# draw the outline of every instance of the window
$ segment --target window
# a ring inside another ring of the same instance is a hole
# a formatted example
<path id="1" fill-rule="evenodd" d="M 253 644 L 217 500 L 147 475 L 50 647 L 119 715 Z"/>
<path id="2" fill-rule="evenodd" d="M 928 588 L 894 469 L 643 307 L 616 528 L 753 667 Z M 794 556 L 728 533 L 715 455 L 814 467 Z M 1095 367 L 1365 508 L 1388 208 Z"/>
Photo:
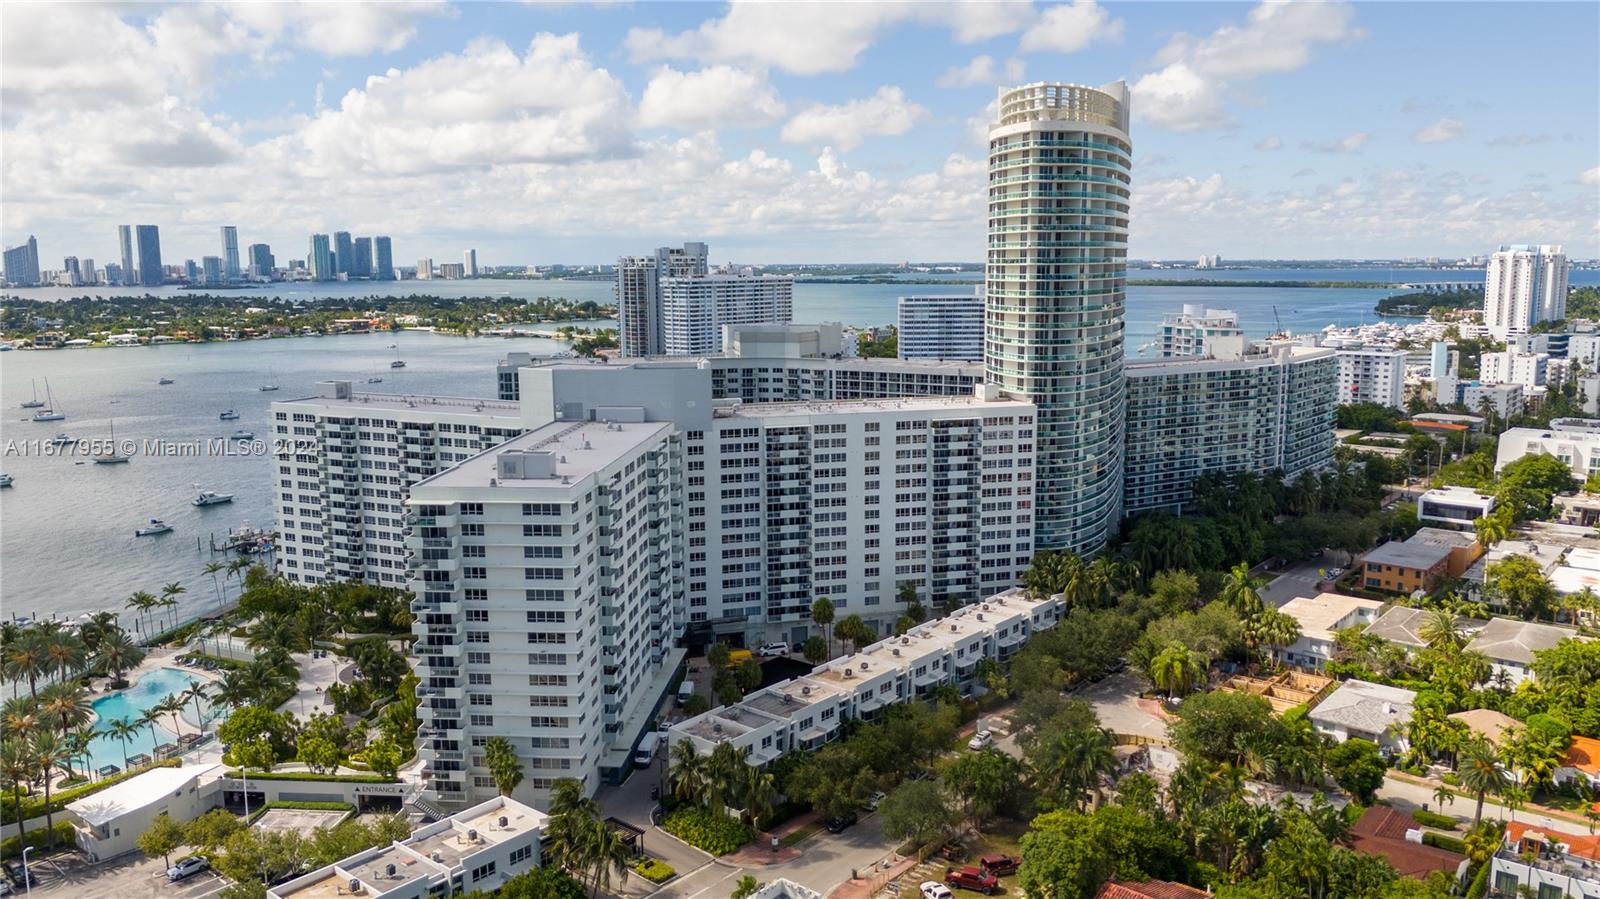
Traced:
<path id="1" fill-rule="evenodd" d="M 527 861 L 531 858 L 532 852 L 532 846 L 526 846 L 513 851 L 508 858 L 508 866 L 515 866 Z"/>
<path id="2" fill-rule="evenodd" d="M 484 865 L 474 868 L 471 873 L 471 881 L 475 883 L 488 877 L 493 876 L 496 872 L 496 863 L 492 861 Z"/>

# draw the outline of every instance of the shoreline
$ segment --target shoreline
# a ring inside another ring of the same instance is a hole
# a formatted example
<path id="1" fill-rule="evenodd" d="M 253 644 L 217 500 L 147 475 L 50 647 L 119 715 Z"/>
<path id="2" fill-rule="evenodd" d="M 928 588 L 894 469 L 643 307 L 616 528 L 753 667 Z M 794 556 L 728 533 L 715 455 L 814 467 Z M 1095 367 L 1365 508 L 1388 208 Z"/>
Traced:
<path id="1" fill-rule="evenodd" d="M 231 340 L 174 340 L 157 342 L 117 343 L 96 342 L 88 344 L 52 346 L 11 345 L 3 352 L 47 352 L 104 349 L 130 349 L 160 347 L 189 347 L 207 345 L 248 344 L 265 341 L 390 334 L 423 333 L 467 339 L 496 339 L 501 340 L 534 339 L 550 340 L 570 345 L 585 336 L 592 336 L 600 331 L 617 329 L 614 321 L 611 328 L 588 328 L 575 331 L 571 339 L 558 336 L 559 327 L 543 333 L 481 333 L 468 334 L 456 331 L 427 328 L 402 328 L 364 332 L 354 331 L 345 332 L 273 335 Z M 562 325 L 566 322 L 537 322 L 532 324 Z"/>

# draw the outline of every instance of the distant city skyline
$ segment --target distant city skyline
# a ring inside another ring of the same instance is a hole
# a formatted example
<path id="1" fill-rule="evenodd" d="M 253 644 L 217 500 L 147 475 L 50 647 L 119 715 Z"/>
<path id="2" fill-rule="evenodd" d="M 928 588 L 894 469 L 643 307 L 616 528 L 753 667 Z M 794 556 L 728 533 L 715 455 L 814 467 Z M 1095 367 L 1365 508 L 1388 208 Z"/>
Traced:
<path id="1" fill-rule="evenodd" d="M 0 13 L 6 36 L 0 241 L 12 247 L 37 234 L 46 258 L 121 259 L 115 226 L 131 221 L 161 225 L 164 256 L 179 261 L 219 254 L 218 227 L 235 224 L 244 243 L 302 248 L 311 233 L 391 234 L 405 258 L 458 259 L 475 247 L 480 265 L 609 261 L 639 248 L 704 238 L 734 261 L 978 260 L 983 253 L 984 132 L 1000 87 L 1056 79 L 1129 82 L 1135 143 L 1130 257 L 1142 259 L 1474 256 L 1504 243 L 1562 243 L 1574 259 L 1600 257 L 1600 137 L 1590 125 L 1600 97 L 1591 61 L 1600 8 L 1593 4 L 1412 4 L 1115 4 L 1079 0 L 1070 4 L 639 5 L 367 4 L 105 6 L 8 4 Z M 1506 55 L 1503 46 L 1538 46 L 1539 53 Z"/>

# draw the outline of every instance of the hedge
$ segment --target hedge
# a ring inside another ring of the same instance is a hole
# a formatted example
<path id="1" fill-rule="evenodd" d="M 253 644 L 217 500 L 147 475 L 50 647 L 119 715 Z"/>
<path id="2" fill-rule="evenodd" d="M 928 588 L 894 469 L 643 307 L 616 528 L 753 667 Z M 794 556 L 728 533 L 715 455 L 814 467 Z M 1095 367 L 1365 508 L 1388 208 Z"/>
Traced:
<path id="1" fill-rule="evenodd" d="M 1490 870 L 1494 866 L 1487 862 L 1480 865 L 1476 875 L 1472 880 L 1465 895 L 1465 899 L 1484 899 L 1488 891 Z"/>
<path id="2" fill-rule="evenodd" d="M 242 775 L 238 768 L 226 772 L 227 777 L 238 779 L 242 776 L 250 780 L 273 781 L 306 781 L 329 782 L 370 783 L 378 784 L 399 783 L 398 777 L 386 777 L 379 775 L 344 775 L 294 771 L 284 772 L 252 772 Z"/>
<path id="3" fill-rule="evenodd" d="M 53 831 L 55 835 L 54 845 L 59 848 L 71 848 L 76 846 L 76 832 L 70 821 L 59 821 L 54 824 Z M 21 843 L 22 837 L 17 836 L 0 841 L 0 859 L 9 859 L 20 856 L 23 848 Z M 46 836 L 50 831 L 41 826 L 27 832 L 26 837 L 27 845 L 39 849 L 47 843 Z"/>
<path id="4" fill-rule="evenodd" d="M 675 868 L 659 860 L 647 857 L 634 864 L 633 869 L 640 875 L 655 884 L 661 884 L 675 875 Z"/>
<path id="5" fill-rule="evenodd" d="M 1422 838 L 1424 844 L 1462 855 L 1466 855 L 1466 848 L 1463 840 L 1441 834 L 1430 832 L 1425 832 Z"/>
<path id="6" fill-rule="evenodd" d="M 1460 825 L 1456 818 L 1420 809 L 1413 811 L 1412 815 L 1417 822 L 1423 825 L 1443 830 L 1458 830 Z"/>
<path id="7" fill-rule="evenodd" d="M 68 803 L 107 788 L 146 771 L 158 767 L 180 767 L 180 759 L 165 759 L 146 766 L 139 767 L 83 785 L 62 790 L 52 790 L 49 812 L 56 813 L 62 811 Z M 21 803 L 22 820 L 29 820 L 47 814 L 42 791 L 30 796 L 25 794 Z M 17 820 L 17 808 L 12 802 L 11 790 L 0 791 L 0 824 L 14 824 Z"/>
<path id="8" fill-rule="evenodd" d="M 682 840 L 713 855 L 724 855 L 735 851 L 755 838 L 753 831 L 742 823 L 699 806 L 685 806 L 672 811 L 663 821 L 662 828 Z"/>

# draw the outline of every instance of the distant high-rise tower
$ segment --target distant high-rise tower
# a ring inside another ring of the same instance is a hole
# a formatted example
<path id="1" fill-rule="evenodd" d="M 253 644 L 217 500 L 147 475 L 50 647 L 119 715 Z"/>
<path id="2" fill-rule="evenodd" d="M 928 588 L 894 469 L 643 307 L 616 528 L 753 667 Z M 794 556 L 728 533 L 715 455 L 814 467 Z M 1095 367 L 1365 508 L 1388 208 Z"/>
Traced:
<path id="1" fill-rule="evenodd" d="M 131 225 L 118 225 L 118 235 L 121 254 L 121 277 L 117 283 L 125 286 L 133 284 L 136 272 L 134 253 L 133 230 Z"/>
<path id="2" fill-rule="evenodd" d="M 701 242 L 686 242 L 682 248 L 660 247 L 650 256 L 622 257 L 617 261 L 615 291 L 619 310 L 621 355 L 628 356 L 658 355 L 664 352 L 660 282 L 667 278 L 706 276 L 708 272 L 708 245 Z"/>
<path id="3" fill-rule="evenodd" d="M 236 226 L 221 226 L 222 259 L 223 265 L 223 277 L 230 281 L 239 279 L 241 274 L 239 246 Z"/>
<path id="4" fill-rule="evenodd" d="M 384 236 L 378 236 L 373 238 L 374 259 L 373 280 L 386 281 L 395 280 L 390 237 Z"/>
<path id="5" fill-rule="evenodd" d="M 351 234 L 345 230 L 333 233 L 334 271 L 340 274 L 351 274 L 354 252 Z"/>
<path id="6" fill-rule="evenodd" d="M 463 268 L 465 277 L 471 278 L 478 276 L 478 269 L 476 253 L 476 249 L 468 249 L 464 254 Z"/>
<path id="7" fill-rule="evenodd" d="M 1560 245 L 1503 245 L 1489 259 L 1485 275 L 1484 323 L 1493 337 L 1501 341 L 1512 335 L 1528 333 L 1535 323 L 1565 319 L 1568 287 L 1568 261 Z"/>
<path id="8" fill-rule="evenodd" d="M 96 264 L 94 258 L 86 257 L 81 260 L 80 272 L 83 285 L 95 285 L 99 282 L 96 273 Z"/>
<path id="9" fill-rule="evenodd" d="M 333 281 L 335 274 L 335 261 L 330 246 L 329 236 L 325 234 L 313 234 L 310 239 L 307 262 L 314 281 Z"/>
<path id="10" fill-rule="evenodd" d="M 1122 81 L 1099 88 L 1042 82 L 999 91 L 999 119 L 989 131 L 988 244 L 986 274 L 985 366 L 987 379 L 1008 393 L 1038 404 L 1035 547 L 1093 553 L 1105 546 L 1120 518 L 1125 396 L 1123 334 L 1131 154 L 1128 89 Z"/>
<path id="11" fill-rule="evenodd" d="M 431 280 L 433 277 L 433 259 L 424 257 L 418 260 L 415 269 L 415 278 L 421 280 Z"/>
<path id="12" fill-rule="evenodd" d="M 353 277 L 370 278 L 373 273 L 372 239 L 367 237 L 359 237 L 354 240 L 354 252 L 350 274 Z"/>
<path id="13" fill-rule="evenodd" d="M 249 274 L 254 278 L 271 278 L 275 267 L 275 260 L 268 244 L 261 243 L 248 246 Z"/>
<path id="14" fill-rule="evenodd" d="M 78 286 L 82 284 L 81 270 L 78 257 L 70 256 L 64 258 L 63 269 L 59 280 L 66 286 Z"/>
<path id="15" fill-rule="evenodd" d="M 223 283 L 225 276 L 224 271 L 225 265 L 222 257 L 212 256 L 204 256 L 202 260 L 201 270 L 202 282 L 208 286 L 215 286 Z"/>
<path id="16" fill-rule="evenodd" d="M 158 286 L 164 283 L 165 275 L 162 265 L 158 225 L 138 225 L 135 229 L 137 241 L 139 284 L 143 286 Z"/>

